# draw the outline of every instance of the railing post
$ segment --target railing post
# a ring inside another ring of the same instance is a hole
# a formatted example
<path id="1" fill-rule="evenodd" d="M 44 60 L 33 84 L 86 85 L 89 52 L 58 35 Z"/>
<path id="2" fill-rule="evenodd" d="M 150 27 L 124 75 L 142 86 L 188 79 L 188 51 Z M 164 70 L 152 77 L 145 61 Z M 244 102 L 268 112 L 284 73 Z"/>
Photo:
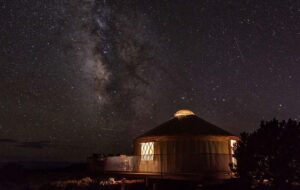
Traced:
<path id="1" fill-rule="evenodd" d="M 156 190 L 156 186 L 157 186 L 155 182 L 153 182 L 152 186 L 152 190 Z"/>
<path id="2" fill-rule="evenodd" d="M 147 188 L 149 185 L 148 177 L 146 175 L 145 180 L 145 184 Z"/>
<path id="3" fill-rule="evenodd" d="M 121 180 L 121 190 L 125 190 L 126 189 L 126 185 L 125 180 Z"/>

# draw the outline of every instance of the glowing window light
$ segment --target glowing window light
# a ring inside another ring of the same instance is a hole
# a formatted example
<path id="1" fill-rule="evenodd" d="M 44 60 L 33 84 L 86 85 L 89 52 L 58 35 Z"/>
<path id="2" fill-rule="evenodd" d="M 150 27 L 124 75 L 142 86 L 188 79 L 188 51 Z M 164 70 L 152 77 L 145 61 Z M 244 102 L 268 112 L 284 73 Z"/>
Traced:
<path id="1" fill-rule="evenodd" d="M 141 160 L 153 160 L 154 156 L 154 142 L 148 142 L 144 143 L 141 143 Z"/>
<path id="2" fill-rule="evenodd" d="M 231 160 L 234 167 L 237 165 L 237 161 L 235 157 L 233 157 L 234 153 L 234 152 L 236 148 L 237 141 L 235 140 L 230 140 L 230 149 L 232 157 L 232 160 Z"/>

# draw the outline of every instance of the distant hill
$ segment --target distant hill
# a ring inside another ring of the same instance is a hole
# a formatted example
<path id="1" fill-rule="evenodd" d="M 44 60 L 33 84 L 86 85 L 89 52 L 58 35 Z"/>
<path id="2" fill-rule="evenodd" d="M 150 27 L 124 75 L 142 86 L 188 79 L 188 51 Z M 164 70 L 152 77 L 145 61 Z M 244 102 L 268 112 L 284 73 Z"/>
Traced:
<path id="1" fill-rule="evenodd" d="M 4 166 L 9 164 L 11 165 L 13 164 L 21 166 L 25 169 L 28 170 L 49 170 L 62 169 L 81 168 L 85 166 L 85 163 L 83 162 L 68 162 L 50 161 L 21 161 L 19 162 L 0 162 L 0 168 L 4 167 Z"/>

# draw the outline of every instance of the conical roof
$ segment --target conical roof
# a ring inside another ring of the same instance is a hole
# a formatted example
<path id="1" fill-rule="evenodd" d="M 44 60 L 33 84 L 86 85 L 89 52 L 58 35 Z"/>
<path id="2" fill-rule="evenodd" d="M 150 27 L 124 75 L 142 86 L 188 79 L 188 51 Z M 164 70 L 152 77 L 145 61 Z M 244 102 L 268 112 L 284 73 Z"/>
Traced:
<path id="1" fill-rule="evenodd" d="M 158 126 L 138 137 L 139 138 L 143 137 L 164 136 L 183 136 L 188 135 L 197 136 L 204 135 L 225 136 L 235 136 L 230 133 L 206 121 L 195 115 L 192 111 L 188 110 L 179 110 L 174 114 L 174 118 Z"/>

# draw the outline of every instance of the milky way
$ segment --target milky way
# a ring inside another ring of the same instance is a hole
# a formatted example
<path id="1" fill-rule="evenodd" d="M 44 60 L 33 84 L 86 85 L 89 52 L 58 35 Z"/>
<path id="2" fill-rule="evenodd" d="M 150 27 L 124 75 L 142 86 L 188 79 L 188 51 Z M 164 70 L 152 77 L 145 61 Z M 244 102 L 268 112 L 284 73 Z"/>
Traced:
<path id="1" fill-rule="evenodd" d="M 41 1 L 6 1 L 0 2 L 0 46 L 0 156 L 0 160 L 82 160 L 94 152 L 114 153 L 123 152 L 130 153 L 132 139 L 147 130 L 171 118 L 174 112 L 182 108 L 190 109 L 199 116 L 229 131 L 237 134 L 243 131 L 250 131 L 256 128 L 261 120 L 278 119 L 299 119 L 300 91 L 299 61 L 300 49 L 300 6 L 298 1 L 210 1 L 141 1 L 67 0 Z"/>

